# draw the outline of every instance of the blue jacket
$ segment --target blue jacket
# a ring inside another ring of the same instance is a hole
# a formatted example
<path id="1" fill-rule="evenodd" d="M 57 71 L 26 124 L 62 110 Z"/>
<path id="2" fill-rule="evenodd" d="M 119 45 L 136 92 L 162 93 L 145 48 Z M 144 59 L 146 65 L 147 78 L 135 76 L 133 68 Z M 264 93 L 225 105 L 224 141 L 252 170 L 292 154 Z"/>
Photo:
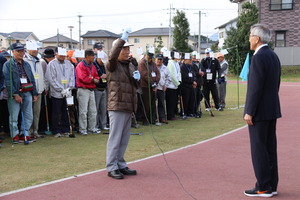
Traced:
<path id="1" fill-rule="evenodd" d="M 4 80 L 3 69 L 3 65 L 6 61 L 6 58 L 2 55 L 0 53 L 0 92 L 3 90 L 4 86 Z"/>
<path id="2" fill-rule="evenodd" d="M 11 91 L 10 86 L 11 88 L 10 73 L 10 64 L 12 67 L 12 95 L 18 94 L 19 96 L 20 94 L 20 88 L 21 82 L 19 74 L 18 65 L 17 67 L 16 63 L 13 58 L 6 62 L 5 63 L 3 67 L 4 81 L 4 82 L 8 92 L 9 97 L 11 95 Z M 29 63 L 25 61 L 23 61 L 24 63 L 24 68 L 30 82 L 31 83 L 33 84 L 34 88 L 32 92 L 33 96 L 38 96 L 38 93 L 36 89 L 36 85 L 35 80 L 33 74 L 31 70 L 31 67 Z"/>

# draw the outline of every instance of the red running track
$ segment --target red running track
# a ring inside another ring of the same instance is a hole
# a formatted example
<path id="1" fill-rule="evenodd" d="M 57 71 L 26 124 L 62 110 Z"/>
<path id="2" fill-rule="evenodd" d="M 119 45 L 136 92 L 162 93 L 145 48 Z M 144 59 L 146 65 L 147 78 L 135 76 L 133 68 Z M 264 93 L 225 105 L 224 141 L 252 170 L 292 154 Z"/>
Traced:
<path id="1" fill-rule="evenodd" d="M 129 164 L 129 167 L 138 170 L 138 176 L 127 176 L 122 180 L 117 180 L 107 177 L 107 172 L 103 170 L 42 185 L 13 192 L 0 195 L 0 200 L 17 200 L 21 199 L 40 200 L 132 200 L 187 200 L 191 199 L 206 200 L 231 200 L 258 199 L 244 196 L 243 191 L 246 189 L 250 189 L 254 186 L 255 180 L 250 157 L 250 147 L 249 142 L 248 129 L 245 127 L 219 137 L 190 146 L 176 151 L 170 152 L 165 155 L 169 166 L 175 171 L 188 194 L 183 190 L 175 175 L 170 171 L 161 155 L 135 162 Z M 300 150 L 299 146 L 300 140 L 299 128 L 300 110 L 300 83 L 282 83 L 280 93 L 283 118 L 279 119 L 277 129 L 278 142 L 279 174 L 280 177 L 278 189 L 279 195 L 272 198 L 284 200 L 300 200 Z"/>

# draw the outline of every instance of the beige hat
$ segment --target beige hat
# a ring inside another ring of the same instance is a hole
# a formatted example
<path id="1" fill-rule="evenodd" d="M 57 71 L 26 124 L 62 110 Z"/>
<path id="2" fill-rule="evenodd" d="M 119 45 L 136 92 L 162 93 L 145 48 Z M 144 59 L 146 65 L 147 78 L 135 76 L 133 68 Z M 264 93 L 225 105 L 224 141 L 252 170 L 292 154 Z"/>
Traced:
<path id="1" fill-rule="evenodd" d="M 127 39 L 125 43 L 123 46 L 123 47 L 134 46 L 133 44 L 128 43 Z M 119 39 L 117 39 L 113 41 L 112 46 L 114 46 L 118 40 Z"/>
<path id="2" fill-rule="evenodd" d="M 218 55 L 216 56 L 217 58 L 222 57 L 224 57 L 224 55 L 220 52 L 216 54 Z"/>

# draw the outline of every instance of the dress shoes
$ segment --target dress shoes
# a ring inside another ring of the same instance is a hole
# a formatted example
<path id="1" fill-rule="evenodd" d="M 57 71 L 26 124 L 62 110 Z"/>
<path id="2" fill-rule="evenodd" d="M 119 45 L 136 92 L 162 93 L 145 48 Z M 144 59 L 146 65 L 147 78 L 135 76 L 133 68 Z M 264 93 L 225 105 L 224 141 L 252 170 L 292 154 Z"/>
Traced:
<path id="1" fill-rule="evenodd" d="M 162 123 L 168 124 L 168 121 L 163 119 L 159 121 Z"/>
<path id="2" fill-rule="evenodd" d="M 137 171 L 132 169 L 130 169 L 127 167 L 119 170 L 122 174 L 127 175 L 136 175 L 137 173 Z"/>
<path id="3" fill-rule="evenodd" d="M 113 178 L 116 179 L 123 179 L 124 177 L 122 173 L 121 173 L 119 169 L 117 170 L 115 170 L 108 172 L 108 176 Z"/>

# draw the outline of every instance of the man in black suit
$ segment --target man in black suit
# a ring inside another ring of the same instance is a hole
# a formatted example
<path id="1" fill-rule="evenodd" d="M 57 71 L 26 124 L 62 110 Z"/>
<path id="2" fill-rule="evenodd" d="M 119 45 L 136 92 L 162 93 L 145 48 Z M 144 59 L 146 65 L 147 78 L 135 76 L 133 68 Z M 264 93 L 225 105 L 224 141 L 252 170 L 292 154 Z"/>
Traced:
<path id="1" fill-rule="evenodd" d="M 267 45 L 271 38 L 271 33 L 267 26 L 260 24 L 252 25 L 249 38 L 250 44 L 250 49 L 255 51 L 251 60 L 251 64 L 249 70 L 247 92 L 244 116 L 244 119 L 248 125 L 250 138 L 252 161 L 257 182 L 254 189 L 245 191 L 244 194 L 248 196 L 271 197 L 277 194 L 278 175 L 277 158 L 276 126 L 277 118 L 281 117 L 279 94 L 278 94 L 280 85 L 281 65 L 278 57 Z"/>

